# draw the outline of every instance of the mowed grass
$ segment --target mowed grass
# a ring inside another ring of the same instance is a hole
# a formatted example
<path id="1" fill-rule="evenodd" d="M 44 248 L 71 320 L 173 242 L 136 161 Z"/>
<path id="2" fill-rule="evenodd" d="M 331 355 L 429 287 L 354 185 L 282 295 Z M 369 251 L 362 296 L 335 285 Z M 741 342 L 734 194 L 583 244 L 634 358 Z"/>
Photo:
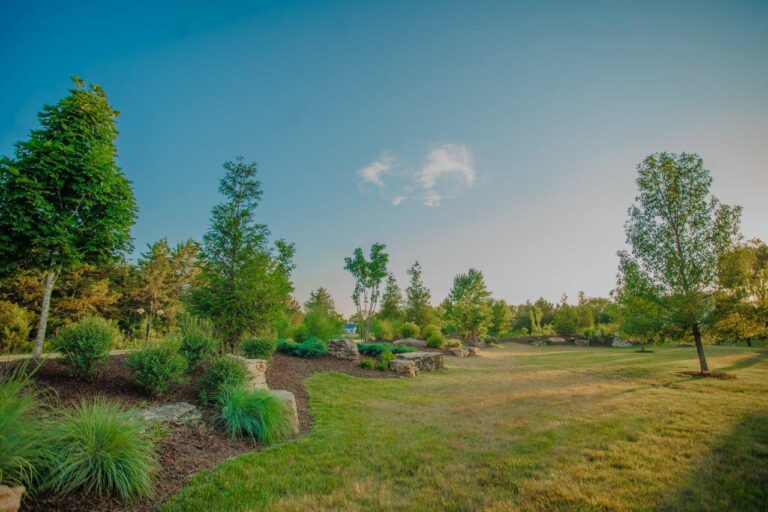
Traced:
<path id="1" fill-rule="evenodd" d="M 697 369 L 695 349 L 682 347 L 655 348 L 653 354 L 639 354 L 632 348 L 532 347 L 513 344 L 483 351 L 483 358 L 446 358 L 449 370 L 412 379 L 366 380 L 333 373 L 317 374 L 308 380 L 314 423 L 311 433 L 303 438 L 225 462 L 194 477 L 166 507 L 166 511 L 213 510 L 323 511 L 392 510 L 500 511 L 527 510 L 685 510 L 695 511 L 768 510 L 768 351 L 737 347 L 707 347 L 710 367 L 736 376 L 729 380 L 692 378 L 680 372 Z"/>

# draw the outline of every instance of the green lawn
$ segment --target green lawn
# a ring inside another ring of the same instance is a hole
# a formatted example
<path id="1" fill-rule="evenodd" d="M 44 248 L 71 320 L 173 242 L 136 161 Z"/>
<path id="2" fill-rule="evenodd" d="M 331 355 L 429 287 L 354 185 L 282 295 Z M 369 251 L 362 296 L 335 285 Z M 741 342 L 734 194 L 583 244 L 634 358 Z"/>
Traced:
<path id="1" fill-rule="evenodd" d="M 184 489 L 167 505 L 166 510 L 255 510 L 286 511 L 331 510 L 456 510 L 510 511 L 515 510 L 768 510 L 768 351 L 736 347 L 706 347 L 711 368 L 735 375 L 731 380 L 690 378 L 678 372 L 697 369 L 695 348 L 655 348 L 654 354 L 638 354 L 632 349 L 510 346 L 485 350 L 483 358 L 447 359 L 449 370 L 408 380 L 366 380 L 338 374 L 317 374 L 307 381 L 315 423 L 308 436 L 226 462 L 191 479 Z"/>

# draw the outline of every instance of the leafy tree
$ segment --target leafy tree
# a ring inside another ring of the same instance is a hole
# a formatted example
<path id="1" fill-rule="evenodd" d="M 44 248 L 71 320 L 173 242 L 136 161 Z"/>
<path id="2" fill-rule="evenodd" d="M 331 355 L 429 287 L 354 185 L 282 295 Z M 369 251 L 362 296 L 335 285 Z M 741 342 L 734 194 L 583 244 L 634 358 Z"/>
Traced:
<path id="1" fill-rule="evenodd" d="M 6 271 L 22 268 L 44 273 L 44 287 L 33 355 L 40 356 L 44 342 L 52 291 L 61 272 L 87 263 L 94 264 L 107 260 L 131 248 L 130 229 L 136 216 L 136 207 L 130 184 L 115 162 L 116 153 L 115 142 L 118 132 L 115 121 L 118 114 L 110 105 L 103 89 L 97 85 L 87 86 L 80 78 L 73 78 L 74 86 L 67 96 L 54 105 L 45 106 L 39 116 L 40 128 L 32 131 L 28 139 L 17 143 L 14 158 L 3 157 L 0 161 L 0 264 Z"/>
<path id="2" fill-rule="evenodd" d="M 490 335 L 497 338 L 503 336 L 508 331 L 510 323 L 512 319 L 512 311 L 511 306 L 507 304 L 505 300 L 493 300 L 491 303 L 491 318 L 489 328 L 488 330 Z"/>
<path id="3" fill-rule="evenodd" d="M 434 322 L 433 318 L 434 314 L 433 309 L 430 303 L 431 297 L 430 291 L 424 284 L 422 280 L 422 268 L 419 262 L 417 261 L 406 271 L 409 278 L 409 285 L 406 289 L 405 309 L 404 311 L 405 315 L 404 319 L 415 323 L 421 328 Z"/>
<path id="4" fill-rule="evenodd" d="M 568 336 L 574 336 L 578 331 L 578 317 L 576 312 L 576 308 L 566 303 L 562 303 L 556 310 L 553 325 L 555 330 L 559 335 Z"/>
<path id="5" fill-rule="evenodd" d="M 542 297 L 541 297 L 535 301 L 533 305 L 540 309 L 541 314 L 540 325 L 542 327 L 546 325 L 551 324 L 554 320 L 555 315 L 556 307 L 552 302 L 548 301 Z"/>
<path id="6" fill-rule="evenodd" d="M 304 329 L 302 335 L 305 338 L 317 337 L 324 341 L 326 341 L 340 332 L 344 323 L 341 315 L 336 311 L 334 302 L 327 290 L 321 287 L 317 290 L 310 293 L 310 297 L 305 304 L 305 312 L 303 320 Z"/>
<path id="7" fill-rule="evenodd" d="M 454 279 L 452 288 L 445 303 L 447 319 L 458 331 L 464 338 L 475 339 L 486 332 L 491 320 L 491 300 L 490 295 L 485 286 L 483 274 L 475 269 L 469 269 L 468 273 L 457 275 Z"/>
<path id="8" fill-rule="evenodd" d="M 541 310 L 538 306 L 531 306 L 529 310 L 529 322 L 530 326 L 529 331 L 531 335 L 537 335 L 542 333 L 542 322 L 543 314 Z"/>
<path id="9" fill-rule="evenodd" d="M 223 336 L 228 349 L 234 351 L 244 334 L 266 330 L 282 313 L 292 289 L 290 274 L 294 267 L 292 261 L 295 250 L 293 245 L 281 240 L 275 241 L 274 248 L 269 245 L 269 231 L 266 226 L 255 222 L 254 212 L 262 195 L 260 183 L 256 178 L 256 163 L 247 163 L 241 156 L 233 162 L 226 162 L 223 166 L 226 172 L 220 183 L 219 192 L 227 199 L 213 208 L 210 227 L 203 239 L 200 262 L 201 270 L 190 298 L 193 312 L 210 319 Z"/>
<path id="10" fill-rule="evenodd" d="M 666 320 L 672 326 L 686 330 L 693 335 L 702 374 L 709 372 L 702 343 L 702 327 L 706 322 L 711 308 L 710 293 L 716 283 L 717 265 L 720 258 L 732 248 L 739 235 L 740 207 L 731 207 L 722 204 L 709 192 L 712 180 L 699 155 L 659 153 L 647 157 L 638 167 L 637 185 L 639 192 L 634 204 L 629 208 L 629 218 L 625 225 L 627 240 L 632 252 L 620 251 L 621 272 L 633 267 L 663 299 L 667 311 Z"/>
<path id="11" fill-rule="evenodd" d="M 619 319 L 622 332 L 629 336 L 639 338 L 642 344 L 642 351 L 645 351 L 645 345 L 660 335 L 664 327 L 665 308 L 662 293 L 639 267 L 635 261 L 627 258 L 622 258 L 618 285 L 614 293 L 619 309 Z"/>
<path id="12" fill-rule="evenodd" d="M 382 297 L 381 309 L 380 310 L 379 317 L 383 319 L 394 320 L 398 320 L 402 318 L 403 314 L 403 298 L 401 290 L 393 274 L 390 273 L 387 277 L 386 285 Z"/>
<path id="13" fill-rule="evenodd" d="M 362 339 L 367 342 L 371 334 L 372 324 L 380 296 L 381 284 L 388 274 L 387 267 L 389 256 L 385 251 L 385 244 L 376 243 L 371 246 L 369 260 L 365 257 L 361 248 L 355 249 L 352 257 L 345 258 L 345 269 L 351 273 L 355 280 L 355 286 L 352 297 L 357 309 L 357 313 L 360 319 L 359 331 Z"/>

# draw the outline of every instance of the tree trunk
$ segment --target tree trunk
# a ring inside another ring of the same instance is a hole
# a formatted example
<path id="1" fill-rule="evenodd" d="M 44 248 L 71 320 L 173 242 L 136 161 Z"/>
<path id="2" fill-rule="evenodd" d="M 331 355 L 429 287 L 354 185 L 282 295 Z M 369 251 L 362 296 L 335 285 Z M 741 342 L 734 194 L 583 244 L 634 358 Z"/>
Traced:
<path id="1" fill-rule="evenodd" d="M 700 329 L 698 323 L 694 324 L 692 329 L 700 365 L 701 373 L 705 375 L 709 373 L 708 367 L 703 347 L 701 340 L 701 334 Z"/>
<path id="2" fill-rule="evenodd" d="M 46 333 L 46 329 L 50 305 L 51 297 L 55 282 L 57 278 L 57 273 L 53 270 L 48 270 L 46 273 L 40 317 L 34 345 L 33 358 L 37 359 L 41 356 Z"/>

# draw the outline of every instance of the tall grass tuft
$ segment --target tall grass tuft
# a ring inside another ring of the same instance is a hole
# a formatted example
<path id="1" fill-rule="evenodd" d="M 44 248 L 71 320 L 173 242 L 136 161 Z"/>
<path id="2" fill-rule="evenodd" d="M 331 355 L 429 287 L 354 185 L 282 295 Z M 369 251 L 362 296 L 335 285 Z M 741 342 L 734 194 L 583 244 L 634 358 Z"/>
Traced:
<path id="1" fill-rule="evenodd" d="M 242 386 L 230 385 L 225 385 L 219 391 L 217 398 L 218 419 L 225 427 L 232 437 L 245 435 L 253 439 L 269 443 L 288 437 L 293 432 L 290 418 L 286 406 L 279 400 L 264 390 L 246 390 Z"/>
<path id="2" fill-rule="evenodd" d="M 87 400 L 64 411 L 55 430 L 52 445 L 55 464 L 51 469 L 50 488 L 58 494 L 67 494 L 76 491 L 101 495 L 116 495 L 126 500 L 136 497 L 143 497 L 151 495 L 153 478 L 158 468 L 153 440 L 143 420 L 124 411 L 118 404 L 101 399 Z"/>

